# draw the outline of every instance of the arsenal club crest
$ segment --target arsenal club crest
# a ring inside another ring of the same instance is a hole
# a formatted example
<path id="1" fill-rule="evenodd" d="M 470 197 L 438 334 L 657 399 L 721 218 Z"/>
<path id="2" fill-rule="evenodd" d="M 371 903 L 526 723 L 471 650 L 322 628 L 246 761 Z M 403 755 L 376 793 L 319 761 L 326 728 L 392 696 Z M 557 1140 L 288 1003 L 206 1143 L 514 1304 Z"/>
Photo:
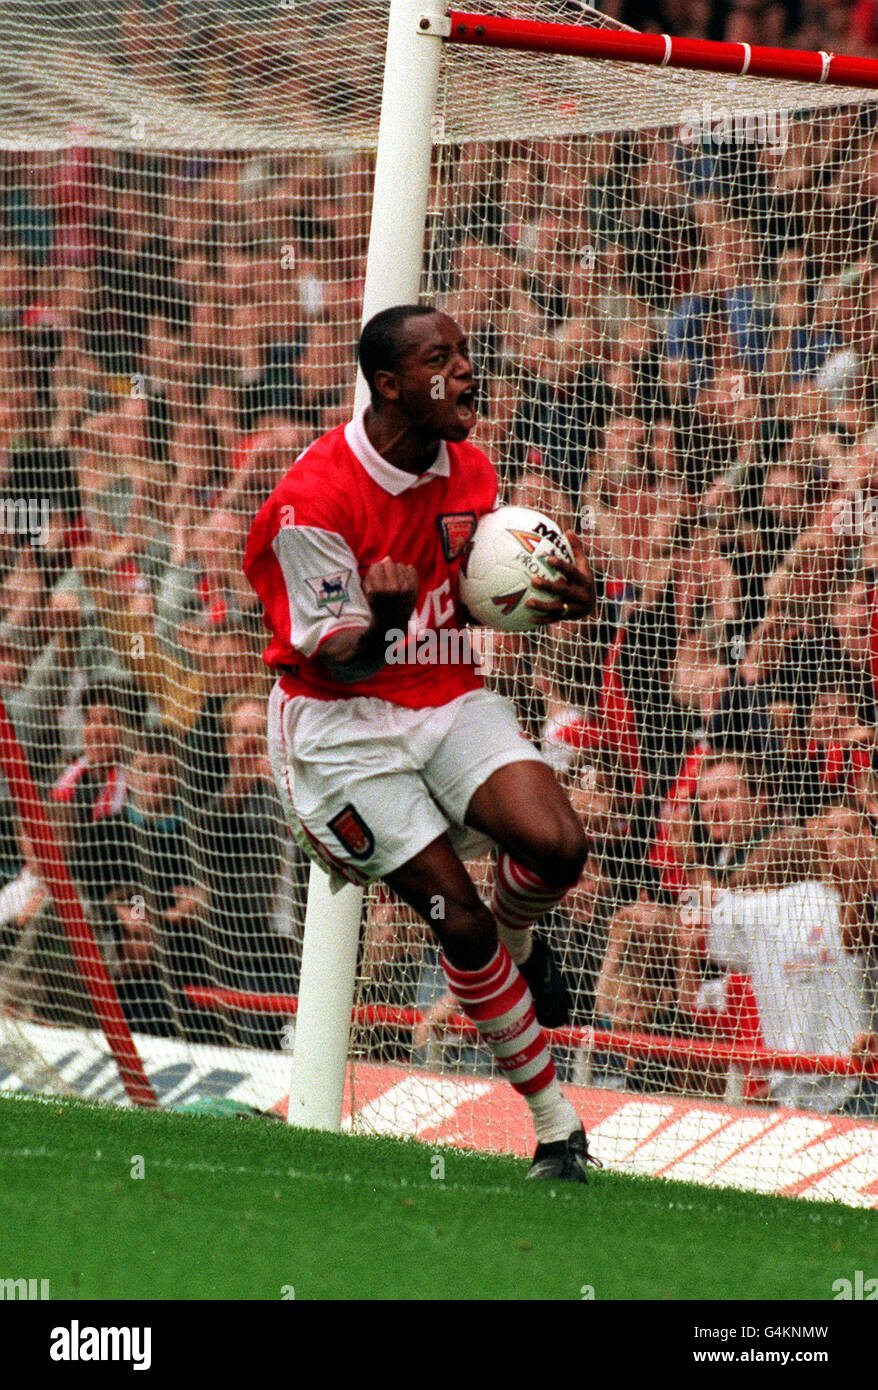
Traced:
<path id="1" fill-rule="evenodd" d="M 328 822 L 328 827 L 346 850 L 356 859 L 368 859 L 375 849 L 374 835 L 360 815 L 349 802 L 333 819 Z"/>
<path id="2" fill-rule="evenodd" d="M 364 886 L 368 881 L 368 874 L 344 861 L 319 841 L 301 819 L 298 824 L 301 833 L 297 835 L 291 829 L 291 834 L 310 857 L 330 872 L 334 872 L 353 884 Z"/>
<path id="3" fill-rule="evenodd" d="M 475 532 L 477 521 L 476 514 L 472 512 L 440 514 L 437 518 L 437 524 L 439 528 L 443 552 L 446 562 L 450 563 L 460 557 L 465 551 Z"/>
<path id="4" fill-rule="evenodd" d="M 348 588 L 352 571 L 348 569 L 319 577 L 305 580 L 315 596 L 318 606 L 336 617 L 340 616 L 344 606 L 349 600 Z"/>

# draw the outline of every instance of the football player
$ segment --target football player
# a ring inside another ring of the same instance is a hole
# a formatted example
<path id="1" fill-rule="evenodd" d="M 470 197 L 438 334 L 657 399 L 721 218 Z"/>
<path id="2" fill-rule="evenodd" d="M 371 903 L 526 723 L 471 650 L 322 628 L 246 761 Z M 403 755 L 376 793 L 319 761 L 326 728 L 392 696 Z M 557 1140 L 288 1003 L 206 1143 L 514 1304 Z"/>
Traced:
<path id="1" fill-rule="evenodd" d="M 498 480 L 491 460 L 466 440 L 477 422 L 475 379 L 465 336 L 455 320 L 426 306 L 396 306 L 371 318 L 359 339 L 359 360 L 372 400 L 352 421 L 314 441 L 279 483 L 252 523 L 244 569 L 262 599 L 271 639 L 263 656 L 278 675 L 269 705 L 269 747 L 281 795 L 296 839 L 329 871 L 332 885 L 381 879 L 425 921 L 439 942 L 448 985 L 507 1079 L 530 1107 L 538 1143 L 529 1177 L 584 1182 L 590 1158 L 582 1124 L 559 1084 L 543 1028 L 563 1024 L 570 1014 L 566 987 L 547 943 L 529 929 L 579 881 L 589 847 L 579 820 L 548 764 L 521 731 L 509 702 L 485 687 L 470 643 L 408 643 L 401 662 L 397 636 L 464 628 L 468 620 L 457 597 L 459 564 L 480 517 L 497 506 Z M 593 580 L 579 538 L 568 532 L 576 563 L 556 560 L 556 578 L 536 581 L 543 597 L 529 599 L 541 623 L 591 617 L 595 604 Z M 483 903 L 463 863 L 494 846 L 496 865 L 490 901 Z M 416 659 L 420 651 L 461 652 L 471 659 L 433 664 Z"/>

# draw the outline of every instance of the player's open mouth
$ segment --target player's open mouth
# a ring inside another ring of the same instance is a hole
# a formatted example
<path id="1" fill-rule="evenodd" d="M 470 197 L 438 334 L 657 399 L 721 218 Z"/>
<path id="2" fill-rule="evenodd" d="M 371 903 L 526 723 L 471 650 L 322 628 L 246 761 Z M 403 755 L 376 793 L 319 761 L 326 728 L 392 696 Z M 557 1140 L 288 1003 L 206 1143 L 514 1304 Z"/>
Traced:
<path id="1" fill-rule="evenodd" d="M 461 392 L 456 401 L 456 410 L 458 415 L 465 424 L 471 425 L 475 422 L 477 415 L 475 407 L 475 388 L 471 387 Z"/>

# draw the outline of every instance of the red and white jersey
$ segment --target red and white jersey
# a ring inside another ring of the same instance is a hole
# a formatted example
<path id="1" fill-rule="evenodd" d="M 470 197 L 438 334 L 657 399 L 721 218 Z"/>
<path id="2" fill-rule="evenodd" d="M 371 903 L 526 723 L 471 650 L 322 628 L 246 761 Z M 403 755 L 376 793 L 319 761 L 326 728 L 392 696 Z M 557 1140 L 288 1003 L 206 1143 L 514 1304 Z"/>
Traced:
<path id="1" fill-rule="evenodd" d="M 295 463 L 259 511 L 251 529 L 244 561 L 245 572 L 262 600 L 272 639 L 263 656 L 269 667 L 282 670 L 286 692 L 331 700 L 366 695 L 411 708 L 438 707 L 483 683 L 474 662 L 416 661 L 419 635 L 463 629 L 458 594 L 458 565 L 479 518 L 496 506 L 498 482 L 489 458 L 469 443 L 443 443 L 431 468 L 417 476 L 394 467 L 373 448 L 365 432 L 364 413 L 315 441 Z M 386 558 L 415 567 L 419 580 L 417 605 L 409 623 L 407 639 L 391 663 L 365 679 L 343 683 L 335 680 L 319 657 L 320 646 L 333 634 L 347 628 L 367 628 L 372 616 L 361 585 L 369 566 Z"/>

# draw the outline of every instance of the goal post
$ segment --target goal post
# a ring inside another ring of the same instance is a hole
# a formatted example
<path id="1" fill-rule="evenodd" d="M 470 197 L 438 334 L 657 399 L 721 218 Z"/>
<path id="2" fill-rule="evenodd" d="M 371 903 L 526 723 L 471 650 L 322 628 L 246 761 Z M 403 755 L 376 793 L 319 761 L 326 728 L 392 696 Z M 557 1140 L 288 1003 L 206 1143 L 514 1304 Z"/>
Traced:
<path id="1" fill-rule="evenodd" d="M 447 7 L 445 0 L 391 0 L 362 317 L 363 324 L 383 309 L 402 303 L 417 303 L 420 297 L 433 130 L 442 52 L 441 23 Z M 288 1121 L 300 1127 L 336 1130 L 341 1126 L 345 1072 L 347 1068 L 363 897 L 362 889 L 349 885 L 333 897 L 324 871 L 315 863 L 310 873 Z M 368 400 L 364 380 L 359 372 L 355 408 L 362 408 Z"/>

